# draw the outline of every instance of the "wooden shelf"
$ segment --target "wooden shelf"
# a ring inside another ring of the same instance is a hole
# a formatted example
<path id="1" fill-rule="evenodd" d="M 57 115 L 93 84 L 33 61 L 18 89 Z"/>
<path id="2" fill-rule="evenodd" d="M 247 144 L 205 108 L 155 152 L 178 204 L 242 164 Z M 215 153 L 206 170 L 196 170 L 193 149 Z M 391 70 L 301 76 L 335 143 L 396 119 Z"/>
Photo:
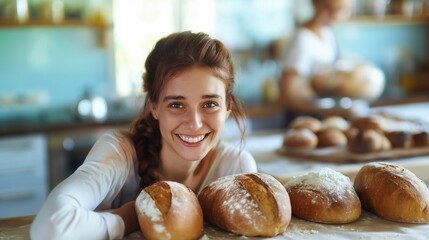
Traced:
<path id="1" fill-rule="evenodd" d="M 106 38 L 107 30 L 113 27 L 113 25 L 98 21 L 89 21 L 73 20 L 69 20 L 58 22 L 36 20 L 38 21 L 31 20 L 33 21 L 24 22 L 22 23 L 14 21 L 0 21 L 0 29 L 25 28 L 33 28 L 37 27 L 52 28 L 78 28 L 80 27 L 93 29 L 97 33 L 98 37 L 98 44 L 103 48 L 106 44 Z"/>
<path id="2" fill-rule="evenodd" d="M 84 21 L 74 20 L 69 20 L 65 21 L 58 22 L 46 21 L 31 21 L 20 23 L 21 22 L 11 21 L 0 21 L 0 28 L 9 28 L 30 27 L 81 27 L 100 28 L 102 29 L 112 27 L 111 25 L 103 23 L 95 22 Z"/>
<path id="3" fill-rule="evenodd" d="M 367 15 L 359 15 L 357 16 L 352 16 L 348 22 L 349 23 L 365 23 L 386 24 L 429 24 L 429 16 L 424 15 L 420 16 L 416 16 L 396 15 L 387 15 L 383 16 Z"/>

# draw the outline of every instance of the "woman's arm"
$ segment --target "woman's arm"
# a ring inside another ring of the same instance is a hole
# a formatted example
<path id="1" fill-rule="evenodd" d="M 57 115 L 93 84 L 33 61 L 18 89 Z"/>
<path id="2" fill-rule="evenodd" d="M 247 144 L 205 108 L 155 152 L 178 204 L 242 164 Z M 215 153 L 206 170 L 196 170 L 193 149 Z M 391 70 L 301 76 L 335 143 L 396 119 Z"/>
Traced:
<path id="1" fill-rule="evenodd" d="M 282 73 L 280 81 L 280 100 L 282 104 L 286 109 L 298 112 L 305 112 L 314 111 L 315 107 L 312 102 L 316 97 L 316 95 L 311 86 L 308 79 L 306 79 L 302 76 L 295 70 L 289 69 L 285 69 Z"/>
<path id="2" fill-rule="evenodd" d="M 95 209 L 100 208 L 108 209 L 123 188 L 127 178 L 133 172 L 132 161 L 132 154 L 126 153 L 123 141 L 119 141 L 114 134 L 105 134 L 97 142 L 91 150 L 82 166 L 74 173 L 56 187 L 49 195 L 42 208 L 32 224 L 30 233 L 32 239 L 113 239 L 122 238 L 126 230 L 133 228 L 131 223 L 133 218 L 130 209 L 131 203 L 124 205 L 118 209 L 110 212 L 96 212 Z M 125 224 L 130 224 L 130 227 L 126 226 Z"/>
<path id="3" fill-rule="evenodd" d="M 140 229 L 139 226 L 138 218 L 135 209 L 135 201 L 132 201 L 125 204 L 119 208 L 112 211 L 112 213 L 116 214 L 120 216 L 124 222 L 125 228 L 124 232 L 124 236 L 136 231 Z"/>

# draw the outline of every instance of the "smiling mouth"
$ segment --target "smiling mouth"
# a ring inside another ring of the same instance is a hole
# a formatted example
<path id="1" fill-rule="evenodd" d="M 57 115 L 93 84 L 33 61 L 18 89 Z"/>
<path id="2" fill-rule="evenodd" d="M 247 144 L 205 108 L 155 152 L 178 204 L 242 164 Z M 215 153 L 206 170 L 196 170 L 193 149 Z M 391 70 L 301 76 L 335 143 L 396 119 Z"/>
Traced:
<path id="1" fill-rule="evenodd" d="M 206 134 L 202 134 L 204 135 L 198 135 L 200 136 L 193 137 L 182 135 L 178 135 L 181 140 L 188 143 L 197 143 L 203 141 L 206 136 Z"/>

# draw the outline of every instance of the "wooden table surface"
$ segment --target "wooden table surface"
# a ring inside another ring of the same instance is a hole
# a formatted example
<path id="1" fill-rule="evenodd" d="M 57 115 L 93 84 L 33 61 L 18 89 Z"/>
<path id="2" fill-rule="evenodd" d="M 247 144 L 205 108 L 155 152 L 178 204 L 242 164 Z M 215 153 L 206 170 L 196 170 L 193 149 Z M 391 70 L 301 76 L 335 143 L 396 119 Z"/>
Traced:
<path id="1" fill-rule="evenodd" d="M 383 239 L 402 239 L 425 240 L 429 234 L 429 224 L 410 224 L 393 222 L 382 219 L 370 213 L 363 211 L 361 217 L 355 222 L 348 224 L 333 225 L 329 224 L 323 224 L 311 222 L 292 217 L 291 222 L 284 233 L 270 239 L 276 240 L 281 239 L 297 239 L 301 240 L 310 239 L 342 239 L 346 240 L 353 239 L 372 239 L 376 240 Z M 30 226 L 34 216 L 23 216 L 14 218 L 0 219 L 0 239 L 17 240 L 25 240 L 30 239 L 29 234 Z M 205 226 L 204 234 L 201 240 L 214 239 L 252 239 L 259 240 L 263 238 L 244 237 L 235 235 L 210 226 Z M 124 240 L 130 240 L 143 239 L 143 235 L 138 231 L 125 237 Z"/>

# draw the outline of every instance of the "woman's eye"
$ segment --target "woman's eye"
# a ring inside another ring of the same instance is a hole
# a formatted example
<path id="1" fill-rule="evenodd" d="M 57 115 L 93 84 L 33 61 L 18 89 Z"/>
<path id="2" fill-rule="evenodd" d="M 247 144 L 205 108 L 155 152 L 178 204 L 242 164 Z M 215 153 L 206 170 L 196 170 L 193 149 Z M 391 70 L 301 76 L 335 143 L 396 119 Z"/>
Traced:
<path id="1" fill-rule="evenodd" d="M 217 107 L 220 105 L 216 102 L 206 102 L 208 103 L 204 103 L 203 107 L 206 108 L 212 108 Z"/>
<path id="2" fill-rule="evenodd" d="M 173 108 L 182 109 L 183 107 L 184 106 L 180 103 L 172 103 L 168 106 L 171 108 Z"/>

